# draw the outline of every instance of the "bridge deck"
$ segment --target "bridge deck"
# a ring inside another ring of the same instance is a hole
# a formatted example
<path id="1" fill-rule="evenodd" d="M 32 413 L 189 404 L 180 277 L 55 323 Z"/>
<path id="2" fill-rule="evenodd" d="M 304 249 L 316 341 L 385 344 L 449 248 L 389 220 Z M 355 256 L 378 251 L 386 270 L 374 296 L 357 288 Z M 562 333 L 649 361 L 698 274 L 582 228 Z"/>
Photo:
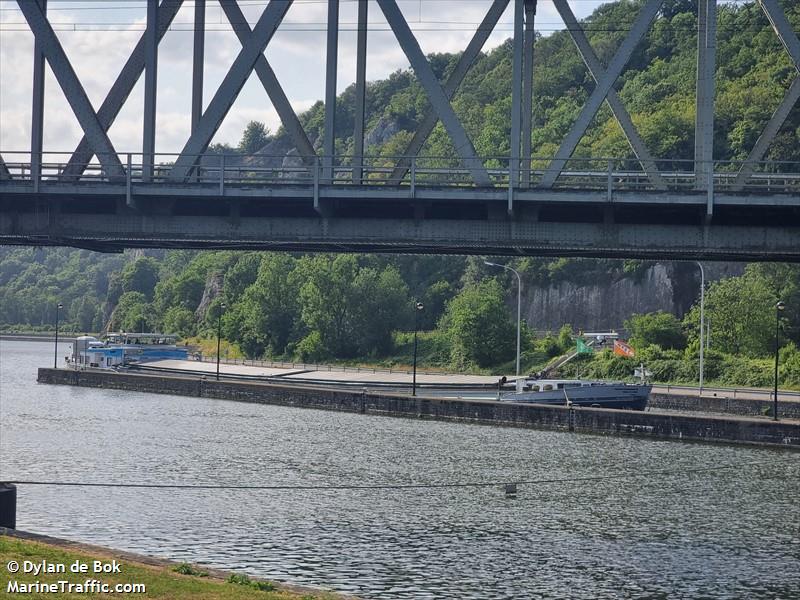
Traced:
<path id="1" fill-rule="evenodd" d="M 654 189 L 644 172 L 627 169 L 564 171 L 553 187 L 543 188 L 536 182 L 545 172 L 535 172 L 532 187 L 509 186 L 507 170 L 490 170 L 492 185 L 479 187 L 469 183 L 467 170 L 456 168 L 415 168 L 398 183 L 391 181 L 386 168 L 362 169 L 362 179 L 354 183 L 351 167 L 340 167 L 327 182 L 317 167 L 200 167 L 181 181 L 173 178 L 167 165 L 146 179 L 139 168 L 129 165 L 124 176 L 107 176 L 96 166 L 77 178 L 60 163 L 47 163 L 39 179 L 30 178 L 30 164 L 9 162 L 7 175 L 0 182 L 0 244 L 71 245 L 112 252 L 128 247 L 169 247 L 484 254 L 800 261 L 800 173 L 757 172 L 742 189 L 736 186 L 736 171 L 716 173 L 712 204 L 707 191 L 694 189 L 694 175 L 687 171 L 661 171 L 667 189 Z"/>

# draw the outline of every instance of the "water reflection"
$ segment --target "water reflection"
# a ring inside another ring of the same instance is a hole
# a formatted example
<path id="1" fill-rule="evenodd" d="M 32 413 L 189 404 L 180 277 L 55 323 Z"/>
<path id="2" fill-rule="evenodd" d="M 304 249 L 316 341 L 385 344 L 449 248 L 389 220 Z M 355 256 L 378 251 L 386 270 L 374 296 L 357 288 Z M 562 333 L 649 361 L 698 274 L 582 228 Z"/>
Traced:
<path id="1" fill-rule="evenodd" d="M 0 474 L 1 478 L 159 483 L 280 484 L 403 483 L 564 479 L 624 472 L 677 471 L 671 475 L 522 486 L 516 500 L 505 499 L 501 488 L 326 491 L 145 490 L 20 487 L 18 523 L 20 528 L 150 554 L 243 571 L 270 578 L 324 586 L 370 598 L 588 598 L 609 597 L 800 598 L 800 454 L 745 447 L 700 445 L 396 419 L 178 397 L 35 385 L 35 365 L 47 365 L 51 349 L 47 344 L 0 341 Z M 739 464 L 738 469 L 686 474 L 690 468 Z"/>

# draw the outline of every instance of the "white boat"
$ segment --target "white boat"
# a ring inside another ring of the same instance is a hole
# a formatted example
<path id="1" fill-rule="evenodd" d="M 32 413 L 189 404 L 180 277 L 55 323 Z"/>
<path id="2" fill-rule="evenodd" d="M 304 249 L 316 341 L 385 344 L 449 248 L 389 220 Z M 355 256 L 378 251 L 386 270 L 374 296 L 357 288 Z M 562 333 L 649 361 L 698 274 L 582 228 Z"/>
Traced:
<path id="1" fill-rule="evenodd" d="M 188 347 L 176 345 L 177 336 L 169 334 L 155 333 L 107 333 L 102 341 L 92 336 L 82 336 L 78 337 L 72 347 L 71 355 L 66 360 L 77 368 L 100 368 L 111 369 L 130 364 L 164 359 L 187 360 L 188 356 Z"/>
<path id="2" fill-rule="evenodd" d="M 562 379 L 539 379 L 531 377 L 516 380 L 516 391 L 500 395 L 500 400 L 504 401 L 558 405 L 567 405 L 636 410 L 644 410 L 652 387 L 648 382 L 634 384 L 596 380 Z"/>

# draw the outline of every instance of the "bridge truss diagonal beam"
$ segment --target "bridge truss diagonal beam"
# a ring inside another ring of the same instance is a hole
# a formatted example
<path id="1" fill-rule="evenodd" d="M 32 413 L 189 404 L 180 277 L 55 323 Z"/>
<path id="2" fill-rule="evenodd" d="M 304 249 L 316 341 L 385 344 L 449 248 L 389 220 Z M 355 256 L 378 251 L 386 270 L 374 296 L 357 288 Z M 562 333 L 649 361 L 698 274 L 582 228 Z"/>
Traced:
<path id="1" fill-rule="evenodd" d="M 428 97 L 431 104 L 444 125 L 464 165 L 470 172 L 476 184 L 484 186 L 490 185 L 489 175 L 477 155 L 473 144 L 454 111 L 448 97 L 435 75 L 395 0 L 377 0 L 379 5 Z"/>
<path id="2" fill-rule="evenodd" d="M 97 117 L 106 132 L 110 128 L 143 71 L 145 64 L 145 34 L 143 34 L 134 48 L 111 88 L 97 113 Z M 84 172 L 93 155 L 92 148 L 88 138 L 85 134 L 69 159 L 64 170 L 64 175 L 77 178 Z M 184 0 L 163 0 L 159 6 L 158 15 L 157 35 L 159 42 L 170 26 L 182 4 Z"/>
<path id="3" fill-rule="evenodd" d="M 739 171 L 735 181 L 736 188 L 742 189 L 755 168 L 755 164 L 761 160 L 800 98 L 800 40 L 793 30 L 781 7 L 776 0 L 757 0 L 772 26 L 791 58 L 797 74 L 782 101 L 771 117 Z"/>
<path id="4" fill-rule="evenodd" d="M 448 101 L 452 99 L 498 22 L 508 5 L 510 0 L 495 0 L 445 83 L 443 89 Z M 405 157 L 417 156 L 435 127 L 439 119 L 437 112 L 432 109 L 425 113 L 423 119 L 417 128 L 411 141 L 403 153 Z M 410 167 L 410 158 L 401 158 L 391 174 L 390 183 L 397 185 L 406 175 Z"/>
<path id="5" fill-rule="evenodd" d="M 87 138 L 91 147 L 107 174 L 114 176 L 124 176 L 124 170 L 114 147 L 107 135 L 71 63 L 38 2 L 18 0 L 18 5 L 50 66 L 52 71 Z"/>
<path id="6" fill-rule="evenodd" d="M 607 95 L 606 100 L 630 145 L 648 177 L 655 188 L 664 191 L 667 187 L 654 160 L 637 130 L 627 110 L 624 106 L 616 90 L 612 86 Z M 606 72 L 574 15 L 566 0 L 553 0 L 555 6 L 563 20 L 568 31 L 593 79 L 598 83 L 605 77 Z"/>
<path id="7" fill-rule="evenodd" d="M 271 0 L 262 13 L 252 31 L 217 90 L 207 108 L 173 166 L 169 178 L 174 181 L 185 180 L 202 154 L 205 150 L 227 114 L 256 64 L 258 58 L 264 51 L 294 0 Z"/>
<path id="8" fill-rule="evenodd" d="M 316 153 L 274 71 L 263 53 L 258 56 L 254 69 L 278 114 L 282 124 L 291 138 L 304 162 L 308 164 L 313 164 Z M 220 4 L 236 35 L 243 46 L 252 34 L 250 27 L 236 0 L 222 0 Z"/>
<path id="9" fill-rule="evenodd" d="M 664 0 L 649 0 L 641 10 L 630 31 L 620 46 L 606 70 L 604 77 L 599 80 L 594 90 L 584 106 L 577 120 L 557 151 L 556 156 L 548 166 L 538 187 L 551 188 L 561 173 L 600 107 L 607 97 L 614 84 L 619 77 L 637 46 L 655 18 Z"/>

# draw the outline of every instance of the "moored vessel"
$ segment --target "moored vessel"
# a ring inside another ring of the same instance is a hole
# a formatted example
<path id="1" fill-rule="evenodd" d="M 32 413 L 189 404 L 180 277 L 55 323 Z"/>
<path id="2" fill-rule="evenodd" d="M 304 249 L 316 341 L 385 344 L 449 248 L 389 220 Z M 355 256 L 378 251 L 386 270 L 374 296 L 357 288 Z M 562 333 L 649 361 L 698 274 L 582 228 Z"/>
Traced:
<path id="1" fill-rule="evenodd" d="M 539 379 L 531 377 L 517 380 L 517 391 L 500 394 L 500 400 L 504 401 L 558 405 L 567 405 L 636 410 L 645 410 L 652 385 L 643 382 L 634 384 L 596 380 L 562 379 Z"/>
<path id="2" fill-rule="evenodd" d="M 104 335 L 102 341 L 92 336 L 79 336 L 72 346 L 72 350 L 66 361 L 73 366 L 79 368 L 114 368 L 129 364 L 168 359 L 181 360 L 187 360 L 189 347 L 176 345 L 177 336 L 171 334 L 155 333 L 135 333 L 115 332 Z"/>

